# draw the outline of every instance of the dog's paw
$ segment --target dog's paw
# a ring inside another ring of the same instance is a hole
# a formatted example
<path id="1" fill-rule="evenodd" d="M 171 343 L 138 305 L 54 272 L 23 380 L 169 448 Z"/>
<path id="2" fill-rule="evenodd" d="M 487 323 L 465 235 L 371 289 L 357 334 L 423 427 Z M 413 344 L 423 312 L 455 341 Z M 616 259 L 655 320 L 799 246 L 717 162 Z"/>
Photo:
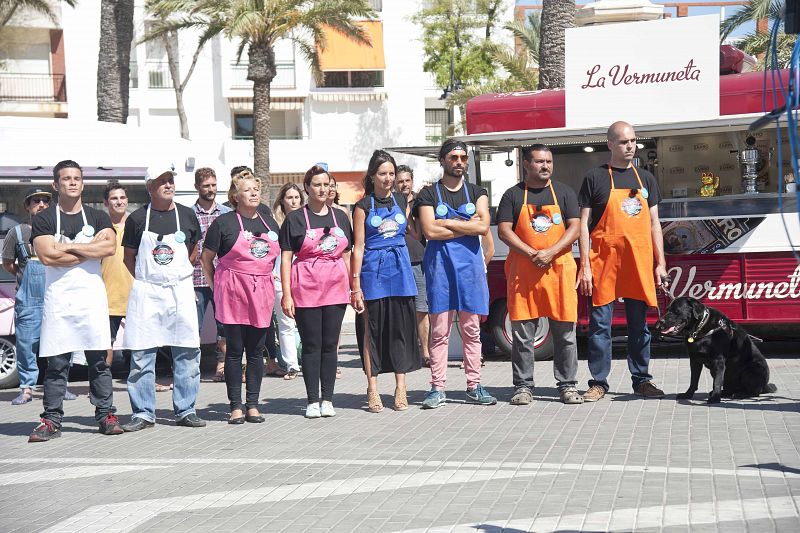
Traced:
<path id="1" fill-rule="evenodd" d="M 694 392 L 690 392 L 686 391 L 688 392 L 676 394 L 676 399 L 678 400 L 688 400 L 693 398 Z"/>
<path id="2" fill-rule="evenodd" d="M 708 404 L 713 404 L 722 402 L 721 401 L 721 397 L 718 395 L 710 395 L 707 401 Z"/>

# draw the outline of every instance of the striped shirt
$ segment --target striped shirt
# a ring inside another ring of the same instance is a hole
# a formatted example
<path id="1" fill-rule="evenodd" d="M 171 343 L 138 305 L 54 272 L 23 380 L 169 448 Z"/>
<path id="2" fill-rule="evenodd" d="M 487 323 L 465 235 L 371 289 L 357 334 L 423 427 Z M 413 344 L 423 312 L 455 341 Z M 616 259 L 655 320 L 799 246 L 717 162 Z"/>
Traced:
<path id="1" fill-rule="evenodd" d="M 202 269 L 200 258 L 203 248 L 203 243 L 208 229 L 212 222 L 219 216 L 227 212 L 231 211 L 231 209 L 215 202 L 209 211 L 205 210 L 196 202 L 192 207 L 196 215 L 201 228 L 202 234 L 201 238 L 198 242 L 197 253 L 197 258 L 194 266 L 193 281 L 195 287 L 209 287 Z M 217 265 L 217 259 L 215 258 L 214 264 Z"/>

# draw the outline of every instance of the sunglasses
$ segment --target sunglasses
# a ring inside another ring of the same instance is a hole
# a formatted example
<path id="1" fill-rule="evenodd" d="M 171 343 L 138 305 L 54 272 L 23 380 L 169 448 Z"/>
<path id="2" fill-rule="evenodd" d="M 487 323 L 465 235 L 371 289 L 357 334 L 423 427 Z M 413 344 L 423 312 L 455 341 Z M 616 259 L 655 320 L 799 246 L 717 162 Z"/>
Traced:
<path id="1" fill-rule="evenodd" d="M 467 162 L 469 158 L 469 156 L 468 155 L 451 155 L 448 159 L 452 162 L 458 162 L 456 161 Z"/>
<path id="2" fill-rule="evenodd" d="M 28 200 L 28 204 L 30 205 L 35 204 L 42 204 L 49 205 L 50 199 L 46 197 L 33 197 Z"/>

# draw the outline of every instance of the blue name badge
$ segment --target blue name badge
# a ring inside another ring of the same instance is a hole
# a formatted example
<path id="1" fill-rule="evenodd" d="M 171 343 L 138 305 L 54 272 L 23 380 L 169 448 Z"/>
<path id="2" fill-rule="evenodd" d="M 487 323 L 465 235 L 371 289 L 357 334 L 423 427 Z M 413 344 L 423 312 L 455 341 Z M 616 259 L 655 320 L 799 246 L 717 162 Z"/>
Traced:
<path id="1" fill-rule="evenodd" d="M 278 235 L 277 233 L 273 231 L 269 231 L 267 235 L 270 240 L 274 242 L 278 240 Z"/>
<path id="2" fill-rule="evenodd" d="M 184 243 L 186 239 L 186 237 L 185 233 L 180 230 L 179 230 L 174 234 L 174 238 L 177 243 Z"/>
<path id="3" fill-rule="evenodd" d="M 406 222 L 406 219 L 404 215 L 399 213 L 397 214 L 396 214 L 394 218 L 397 223 L 397 224 L 401 225 Z"/>
<path id="4" fill-rule="evenodd" d="M 92 225 L 87 224 L 82 227 L 82 234 L 87 237 L 91 237 L 95 235 L 95 230 Z"/>
<path id="5" fill-rule="evenodd" d="M 641 194 L 644 199 L 648 199 L 649 195 L 648 189 L 643 187 L 641 190 Z"/>
<path id="6" fill-rule="evenodd" d="M 465 211 L 468 215 L 473 216 L 476 212 L 476 206 L 474 203 L 470 202 L 465 205 Z"/>
<path id="7" fill-rule="evenodd" d="M 437 215 L 441 217 L 445 217 L 448 213 L 448 209 L 446 205 L 444 204 L 438 204 L 435 210 Z"/>
<path id="8" fill-rule="evenodd" d="M 372 227 L 377 228 L 381 225 L 383 220 L 380 216 L 376 215 L 373 215 L 370 219 L 370 224 Z"/>
<path id="9" fill-rule="evenodd" d="M 556 213 L 553 215 L 552 222 L 557 225 L 562 223 L 562 218 L 560 214 L 559 213 Z"/>
<path id="10" fill-rule="evenodd" d="M 345 236 L 345 234 L 343 230 L 339 227 L 337 227 L 334 229 L 334 233 L 337 237 L 341 238 Z"/>

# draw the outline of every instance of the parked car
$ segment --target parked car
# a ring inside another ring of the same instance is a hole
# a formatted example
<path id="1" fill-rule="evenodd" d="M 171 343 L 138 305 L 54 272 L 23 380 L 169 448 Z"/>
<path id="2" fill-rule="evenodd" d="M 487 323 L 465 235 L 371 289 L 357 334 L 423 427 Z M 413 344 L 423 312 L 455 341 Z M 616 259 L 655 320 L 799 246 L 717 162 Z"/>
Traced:
<path id="1" fill-rule="evenodd" d="M 19 379 L 17 367 L 15 341 L 14 316 L 15 292 L 15 278 L 0 268 L 0 389 L 12 388 L 19 386 Z"/>

